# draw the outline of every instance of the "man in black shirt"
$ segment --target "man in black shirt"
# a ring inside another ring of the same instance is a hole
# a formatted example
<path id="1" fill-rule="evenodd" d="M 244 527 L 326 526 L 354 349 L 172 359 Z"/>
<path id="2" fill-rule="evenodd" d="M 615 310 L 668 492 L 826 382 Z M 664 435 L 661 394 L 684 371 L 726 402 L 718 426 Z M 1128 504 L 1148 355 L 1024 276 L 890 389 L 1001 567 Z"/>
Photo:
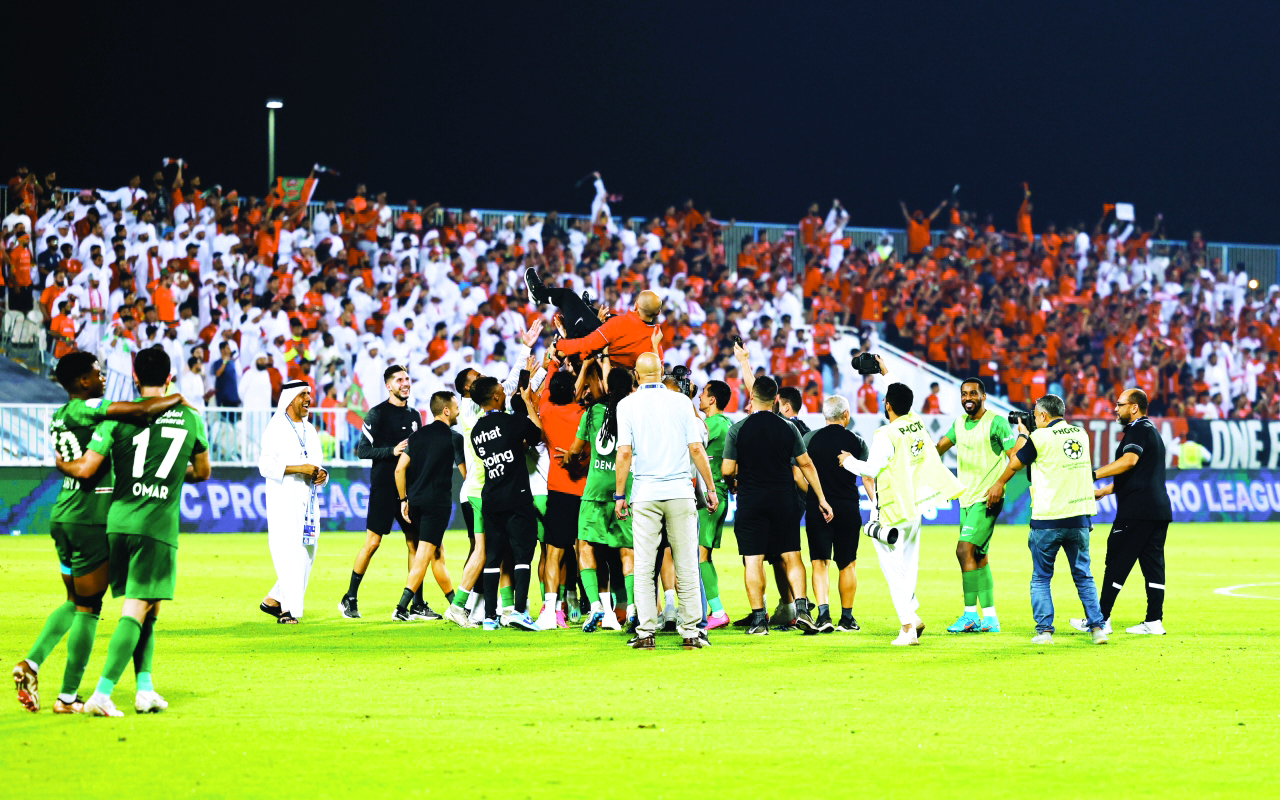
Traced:
<path id="1" fill-rule="evenodd" d="M 347 593 L 340 600 L 340 610 L 345 618 L 360 618 L 357 596 L 360 583 L 373 555 L 379 547 L 382 537 L 390 532 L 393 520 L 398 522 L 405 535 L 408 552 L 408 564 L 411 569 L 417 548 L 417 528 L 402 517 L 398 493 L 395 486 L 395 467 L 410 435 L 420 427 L 420 417 L 417 411 L 407 406 L 412 381 L 404 367 L 394 364 L 383 373 L 390 398 L 367 411 L 357 449 L 357 458 L 371 459 L 366 540 L 356 557 Z M 440 619 L 426 605 L 419 588 L 410 615 L 424 619 Z"/>
<path id="2" fill-rule="evenodd" d="M 752 612 L 747 634 L 768 634 L 768 623 L 763 597 L 765 583 L 764 558 L 767 553 L 780 553 L 796 602 L 796 622 L 803 630 L 816 632 L 817 627 L 809 612 L 805 588 L 805 572 L 800 556 L 799 511 L 792 471 L 792 459 L 817 496 L 820 513 L 829 520 L 833 513 L 825 498 L 820 481 L 796 427 L 772 411 L 778 388 L 772 377 L 761 376 L 751 386 L 751 414 L 731 427 L 728 431 L 721 471 L 726 478 L 736 477 L 738 502 L 735 531 L 740 553 L 744 557 L 746 589 Z"/>
<path id="3" fill-rule="evenodd" d="M 1140 389 L 1126 389 L 1116 404 L 1117 419 L 1125 428 L 1113 462 L 1098 469 L 1094 474 L 1095 480 L 1114 476 L 1113 484 L 1095 490 L 1095 498 L 1115 493 L 1117 505 L 1116 517 L 1108 541 L 1100 601 L 1105 633 L 1111 633 L 1110 615 L 1119 592 L 1135 563 L 1139 564 L 1146 584 L 1147 608 L 1145 621 L 1126 630 L 1133 634 L 1165 634 L 1162 621 L 1165 586 L 1164 547 L 1172 512 L 1166 488 L 1166 453 L 1162 438 L 1146 415 L 1148 396 Z"/>
<path id="4" fill-rule="evenodd" d="M 860 528 L 862 524 L 859 493 L 859 477 L 839 466 L 839 455 L 843 450 L 861 461 L 869 457 L 869 448 L 862 437 L 847 428 L 850 418 L 848 402 L 838 394 L 824 399 L 822 411 L 826 425 L 804 436 L 803 441 L 835 515 L 829 520 L 822 515 L 817 494 L 811 488 L 806 495 L 806 527 L 812 570 L 812 581 L 818 608 L 816 623 L 818 633 L 859 630 L 852 608 L 857 586 L 856 562 Z M 838 626 L 832 624 L 827 603 L 829 587 L 828 570 L 833 551 L 839 575 L 839 589 L 842 613 Z"/>
<path id="5" fill-rule="evenodd" d="M 451 489 L 455 467 L 462 462 L 454 442 L 452 427 L 458 417 L 458 406 L 454 392 L 442 391 L 431 395 L 429 406 L 434 420 L 410 436 L 396 466 L 395 479 L 402 517 L 417 527 L 417 549 L 409 573 L 407 584 L 393 614 L 393 620 L 404 621 L 411 619 L 409 605 L 421 591 L 427 568 L 437 557 L 452 512 Z M 451 585 L 447 570 L 442 560 L 436 569 L 436 576 L 442 587 Z M 446 602 L 452 602 L 453 593 L 450 587 L 446 592 Z"/>
<path id="6" fill-rule="evenodd" d="M 472 445 L 485 470 L 485 483 L 480 496 L 485 536 L 485 563 L 483 578 L 486 618 L 483 624 L 484 630 L 496 630 L 498 626 L 498 591 L 504 551 L 509 548 L 514 562 L 512 584 L 515 613 L 510 617 L 510 624 L 522 630 L 537 631 L 537 626 L 527 613 L 527 597 L 530 580 L 530 566 L 537 542 L 537 516 L 530 487 L 525 455 L 528 448 L 537 444 L 542 436 L 536 397 L 526 388 L 519 393 L 523 408 L 515 404 L 516 413 L 505 412 L 506 393 L 496 379 L 487 376 L 476 379 L 470 390 L 471 399 L 485 411 L 470 432 Z"/>

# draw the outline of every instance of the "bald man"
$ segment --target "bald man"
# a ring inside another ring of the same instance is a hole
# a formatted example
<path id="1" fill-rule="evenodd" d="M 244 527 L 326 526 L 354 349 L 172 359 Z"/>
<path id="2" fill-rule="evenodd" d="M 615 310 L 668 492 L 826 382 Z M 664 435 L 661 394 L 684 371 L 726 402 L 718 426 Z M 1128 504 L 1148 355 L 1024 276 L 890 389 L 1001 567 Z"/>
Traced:
<path id="1" fill-rule="evenodd" d="M 633 309 L 625 314 L 609 318 L 594 330 L 581 338 L 561 339 L 554 346 L 560 356 L 577 355 L 583 356 L 600 351 L 607 347 L 612 365 L 635 369 L 637 356 L 654 351 L 653 339 L 662 305 L 660 298 L 653 291 L 644 291 L 638 295 Z"/>

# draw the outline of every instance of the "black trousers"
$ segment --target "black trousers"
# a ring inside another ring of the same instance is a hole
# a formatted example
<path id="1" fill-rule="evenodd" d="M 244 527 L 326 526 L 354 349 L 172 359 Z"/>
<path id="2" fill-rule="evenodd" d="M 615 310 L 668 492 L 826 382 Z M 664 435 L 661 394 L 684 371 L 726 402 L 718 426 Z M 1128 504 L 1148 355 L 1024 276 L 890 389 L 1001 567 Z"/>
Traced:
<path id="1" fill-rule="evenodd" d="M 531 502 L 527 507 L 494 512 L 482 507 L 486 551 L 483 575 L 483 586 L 486 616 L 493 620 L 499 616 L 498 607 L 499 584 L 504 551 L 510 549 L 514 562 L 512 574 L 513 602 L 516 613 L 524 613 L 527 608 L 527 598 L 530 581 L 530 566 L 537 543 L 537 525 L 535 509 Z"/>
<path id="2" fill-rule="evenodd" d="M 1108 620 L 1120 590 L 1135 564 L 1139 564 L 1146 586 L 1147 604 L 1146 621 L 1162 620 L 1165 591 L 1165 566 L 1164 549 L 1169 521 L 1116 519 L 1108 538 L 1103 583 L 1100 595 L 1100 605 L 1103 618 Z"/>
<path id="3" fill-rule="evenodd" d="M 594 312 L 581 296 L 567 288 L 548 288 L 547 292 L 550 302 L 558 308 L 568 337 L 572 339 L 582 338 L 597 329 L 602 324 Z"/>

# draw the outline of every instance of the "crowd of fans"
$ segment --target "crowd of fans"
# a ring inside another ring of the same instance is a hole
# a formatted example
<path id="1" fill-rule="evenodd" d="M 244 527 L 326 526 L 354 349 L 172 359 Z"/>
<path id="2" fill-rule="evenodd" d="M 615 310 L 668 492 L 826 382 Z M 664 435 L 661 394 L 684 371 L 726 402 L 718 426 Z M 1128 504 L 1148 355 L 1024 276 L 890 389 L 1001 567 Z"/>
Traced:
<path id="1" fill-rule="evenodd" d="M 178 386 L 190 402 L 227 409 L 269 410 L 282 381 L 297 377 L 312 382 L 327 432 L 339 448 L 349 444 L 365 410 L 385 398 L 382 371 L 395 362 L 409 368 L 419 408 L 465 366 L 505 379 L 522 330 L 555 309 L 530 302 L 523 274 L 532 266 L 549 286 L 569 288 L 608 312 L 624 312 L 644 288 L 663 300 L 664 360 L 686 366 L 697 385 L 716 377 L 736 387 L 729 411 L 743 403 L 732 340 L 741 337 L 752 368 L 800 391 L 804 408 L 817 412 L 824 394 L 843 393 L 857 411 L 879 411 L 875 390 L 848 367 L 848 352 L 883 339 L 957 376 L 980 375 L 993 391 L 1024 407 L 1048 390 L 1062 395 L 1075 417 L 1106 417 L 1121 387 L 1137 385 L 1150 396 L 1152 416 L 1280 418 L 1280 289 L 1251 284 L 1242 266 L 1229 275 L 1208 254 L 1198 231 L 1185 246 L 1156 245 L 1161 218 L 1147 231 L 1109 211 L 1094 225 L 1048 226 L 1034 236 L 1029 190 L 1007 232 L 961 208 L 955 194 L 927 215 L 904 206 L 906 248 L 889 236 L 854 242 L 838 199 L 824 217 L 816 203 L 794 229 L 772 240 L 762 231 L 726 257 L 725 224 L 686 201 L 641 224 L 616 218 L 598 173 L 589 217 L 562 218 L 555 212 L 490 220 L 414 202 L 398 213 L 360 185 L 352 198 L 307 210 L 318 175 L 288 190 L 282 182 L 262 199 L 206 186 L 179 160 L 115 190 L 59 191 L 55 173 L 40 179 L 23 167 L 10 181 L 1 253 L 7 308 L 47 327 L 55 358 L 77 348 L 97 352 L 112 375 L 129 376 L 133 352 L 158 343 L 182 366 Z M 222 444 L 226 457 L 253 445 L 243 428 Z"/>

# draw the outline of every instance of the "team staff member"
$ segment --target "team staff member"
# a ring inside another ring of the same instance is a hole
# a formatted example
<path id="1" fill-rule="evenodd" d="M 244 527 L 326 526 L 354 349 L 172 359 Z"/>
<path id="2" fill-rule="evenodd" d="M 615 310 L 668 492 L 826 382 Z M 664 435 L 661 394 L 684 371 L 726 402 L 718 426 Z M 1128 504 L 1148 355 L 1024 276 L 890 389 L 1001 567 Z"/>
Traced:
<path id="1" fill-rule="evenodd" d="M 403 518 L 418 527 L 417 536 L 418 545 L 405 588 L 393 614 L 393 620 L 404 621 L 411 619 L 409 608 L 414 599 L 421 591 L 427 568 L 435 560 L 452 512 L 451 493 L 454 468 L 461 463 L 454 444 L 452 427 L 458 418 L 458 405 L 453 391 L 441 391 L 433 394 L 428 402 L 434 421 L 411 434 L 404 450 L 399 456 L 394 475 Z M 450 590 L 445 599 L 451 603 L 453 598 Z M 446 570 L 444 580 L 449 580 Z"/>
<path id="2" fill-rule="evenodd" d="M 987 494 L 987 504 L 993 508 L 1001 502 L 1006 482 L 1024 466 L 1033 465 L 1030 488 L 1032 507 L 1029 541 L 1033 564 L 1030 592 L 1037 633 L 1031 640 L 1036 644 L 1052 644 L 1054 610 L 1050 585 L 1058 549 L 1065 551 L 1094 645 L 1107 643 L 1093 577 L 1090 573 L 1089 532 L 1096 506 L 1089 459 L 1088 437 L 1082 429 L 1063 420 L 1066 405 L 1057 395 L 1046 395 L 1037 401 L 1033 411 L 1037 429 L 1029 434 L 1021 421 L 1018 425 L 1017 451 Z"/>
<path id="3" fill-rule="evenodd" d="M 1000 627 L 994 604 L 993 582 L 988 560 L 989 543 L 1003 503 L 989 508 L 986 503 L 986 492 L 1013 454 L 1016 438 L 1004 417 L 985 409 L 985 386 L 980 378 L 968 378 L 961 385 L 961 402 L 966 415 L 953 421 L 952 426 L 936 445 L 939 456 L 955 445 L 957 449 L 958 476 L 965 489 L 960 499 L 961 525 L 956 551 L 962 574 L 964 612 L 947 630 L 952 633 L 971 632 L 1000 633 Z M 978 617 L 979 604 L 983 615 Z"/>
<path id="4" fill-rule="evenodd" d="M 408 551 L 408 565 L 411 570 L 418 544 L 416 527 L 403 517 L 395 482 L 395 469 L 399 456 L 404 452 L 409 436 L 419 428 L 420 417 L 417 411 L 407 406 L 412 382 L 404 367 L 393 364 L 384 371 L 384 379 L 389 395 L 388 399 L 369 410 L 365 418 L 357 448 L 357 458 L 371 460 L 366 539 L 356 557 L 347 592 L 341 599 L 339 608 L 345 618 L 360 618 L 357 597 L 360 583 L 384 536 L 390 532 L 394 520 L 405 534 Z M 425 604 L 419 590 L 409 614 L 415 618 L 439 619 Z"/>
<path id="5" fill-rule="evenodd" d="M 586 473 L 576 478 L 570 475 L 565 463 L 558 455 L 572 448 L 584 410 L 575 400 L 578 388 L 573 374 L 557 370 L 547 382 L 546 395 L 538 410 L 547 452 L 557 456 L 549 459 L 545 512 L 543 516 L 544 574 L 544 601 L 537 622 L 540 629 L 548 630 L 557 628 L 556 607 L 559 587 L 564 581 L 562 562 L 566 553 L 574 549 L 578 538 L 578 525 L 582 494 L 586 481 Z M 584 364 L 579 377 L 585 376 L 586 369 Z M 588 591 L 588 597 L 594 602 L 595 596 Z"/>
<path id="6" fill-rule="evenodd" d="M 731 388 L 724 381 L 710 380 L 698 398 L 699 409 L 703 414 L 708 436 L 706 449 L 718 502 L 715 510 L 699 509 L 699 567 L 708 605 L 706 630 L 710 630 L 727 625 L 729 618 L 721 602 L 716 569 L 712 561 L 712 550 L 720 548 L 727 511 L 728 487 L 721 469 L 725 444 L 730 425 L 723 413 L 732 396 Z"/>
<path id="7" fill-rule="evenodd" d="M 540 443 L 542 436 L 535 395 L 528 389 L 521 390 L 523 413 L 505 412 L 506 392 L 496 379 L 485 376 L 475 380 L 471 388 L 471 399 L 485 412 L 472 429 L 470 437 L 474 450 L 486 473 L 481 503 L 486 541 L 486 558 L 483 576 L 485 611 L 484 630 L 496 630 L 501 612 L 498 603 L 499 582 L 504 551 L 510 549 L 514 563 L 512 580 L 514 613 L 510 618 L 510 625 L 532 632 L 539 629 L 526 613 L 531 563 L 537 540 L 537 520 L 525 457 L 527 449 Z"/>
<path id="8" fill-rule="evenodd" d="M 1162 621 L 1165 586 L 1164 546 L 1172 513 L 1165 481 L 1165 450 L 1162 438 L 1146 415 L 1148 399 L 1143 390 L 1132 388 L 1122 392 L 1116 406 L 1117 419 L 1125 428 L 1113 462 L 1097 470 L 1094 479 L 1114 477 L 1114 483 L 1094 491 L 1095 498 L 1115 493 L 1117 505 L 1116 518 L 1109 535 L 1100 603 L 1105 632 L 1110 633 L 1110 615 L 1118 595 L 1136 560 L 1146 583 L 1147 608 L 1144 622 L 1126 629 L 1128 633 L 1164 635 L 1165 631 Z M 1083 628 L 1085 620 L 1072 620 L 1073 627 Z"/>
<path id="9" fill-rule="evenodd" d="M 610 318 L 589 334 L 580 338 L 559 340 L 553 345 L 560 356 L 577 355 L 584 356 L 608 348 L 610 359 L 615 367 L 635 368 L 638 355 L 653 351 L 659 313 L 661 312 L 661 300 L 653 291 L 644 291 L 638 295 L 633 309 L 625 314 Z"/>
<path id="10" fill-rule="evenodd" d="M 735 529 L 740 554 L 744 557 L 746 591 L 753 612 L 746 633 L 767 636 L 769 621 L 764 609 L 765 574 L 763 565 L 766 554 L 779 553 L 796 603 L 796 624 L 807 632 L 817 632 L 817 627 L 809 611 L 805 587 L 804 567 L 800 557 L 800 516 L 792 470 L 793 459 L 817 497 L 820 514 L 829 522 L 834 514 L 824 495 L 821 483 L 795 426 L 772 411 L 778 390 L 776 382 L 767 375 L 754 380 L 751 390 L 751 415 L 729 427 L 721 470 L 725 478 L 736 478 L 738 495 Z"/>
<path id="11" fill-rule="evenodd" d="M 826 496 L 834 514 L 829 520 L 823 516 L 816 493 L 809 487 L 806 493 L 806 530 L 812 569 L 812 582 L 818 609 L 815 633 L 860 630 L 851 612 L 857 587 L 856 564 L 861 517 L 858 478 L 839 466 L 839 455 L 843 450 L 859 460 L 866 460 L 869 453 L 867 444 L 861 436 L 848 429 L 850 414 L 847 399 L 835 394 L 824 400 L 822 408 L 825 426 L 804 435 L 803 442 L 823 487 L 830 493 Z M 833 554 L 837 568 L 842 612 L 838 625 L 833 625 L 829 610 L 829 563 Z"/>

